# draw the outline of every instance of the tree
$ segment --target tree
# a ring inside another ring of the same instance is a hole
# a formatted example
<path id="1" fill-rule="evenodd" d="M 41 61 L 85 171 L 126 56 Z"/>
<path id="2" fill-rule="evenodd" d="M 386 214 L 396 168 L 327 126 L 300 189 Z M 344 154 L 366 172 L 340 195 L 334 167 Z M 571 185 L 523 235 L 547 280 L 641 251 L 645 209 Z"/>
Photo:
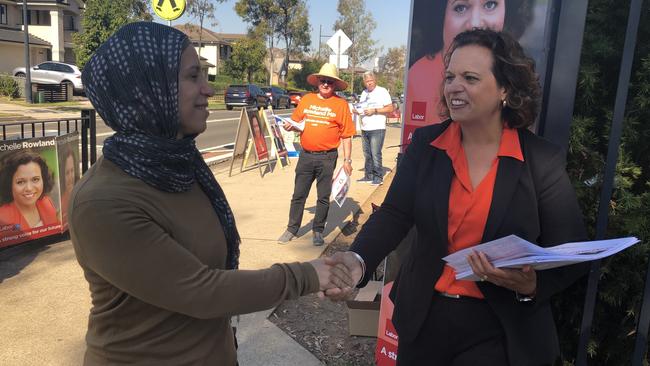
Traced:
<path id="1" fill-rule="evenodd" d="M 236 12 L 243 20 L 251 25 L 249 32 L 254 36 L 261 36 L 266 38 L 270 50 L 274 48 L 276 39 L 282 39 L 285 44 L 285 65 L 288 65 L 290 54 L 306 51 L 311 43 L 309 35 L 310 29 L 306 4 L 304 0 L 239 0 L 235 6 Z M 274 53 L 270 51 L 270 64 L 274 66 Z M 271 66 L 269 78 L 269 84 L 271 83 L 273 70 Z"/>
<path id="2" fill-rule="evenodd" d="M 142 20 L 151 20 L 152 18 L 148 11 L 146 0 L 113 0 L 109 1 L 99 0 L 87 0 L 85 3 L 85 10 L 82 19 L 82 26 L 83 32 L 73 33 L 73 40 L 77 66 L 81 68 L 86 64 L 96 49 L 121 27 L 131 22 Z"/>
<path id="3" fill-rule="evenodd" d="M 250 24 L 249 33 L 253 38 L 264 38 L 268 44 L 270 61 L 269 78 L 268 84 L 271 86 L 274 61 L 274 54 L 272 51 L 274 47 L 276 37 L 275 32 L 279 8 L 275 7 L 274 0 L 238 0 L 235 6 L 236 13 L 246 22 Z"/>
<path id="4" fill-rule="evenodd" d="M 294 88 L 304 90 L 314 90 L 314 86 L 310 85 L 307 81 L 307 78 L 310 74 L 317 73 L 325 62 L 325 60 L 314 57 L 312 60 L 305 62 L 300 70 L 290 70 L 288 80 L 289 78 L 289 85 Z"/>
<path id="5" fill-rule="evenodd" d="M 376 27 L 376 23 L 371 13 L 366 11 L 365 4 L 365 0 L 339 0 L 337 10 L 340 15 L 334 25 L 334 30 L 341 29 L 350 37 L 353 43 L 347 53 L 349 55 L 350 65 L 353 71 L 359 65 L 369 60 L 377 54 L 374 48 L 376 42 L 371 37 L 372 32 Z M 351 89 L 354 90 L 354 79 L 352 79 Z"/>
<path id="6" fill-rule="evenodd" d="M 241 79 L 246 78 L 249 84 L 253 82 L 253 75 L 258 71 L 263 70 L 264 66 L 263 62 L 266 52 L 266 50 L 263 42 L 257 39 L 246 38 L 239 41 L 233 45 L 233 50 L 230 58 L 225 63 L 224 68 L 224 72 L 233 77 Z"/>
<path id="7" fill-rule="evenodd" d="M 384 86 L 390 90 L 395 95 L 400 94 L 403 90 L 403 85 L 406 57 L 406 46 L 401 46 L 399 47 L 389 48 L 385 56 L 381 59 L 378 70 Z"/>
<path id="8" fill-rule="evenodd" d="M 600 279 L 592 333 L 589 343 L 589 365 L 629 365 L 634 345 L 635 331 L 650 252 L 650 145 L 646 142 L 650 134 L 650 44 L 650 22 L 641 22 L 638 31 L 633 73 L 628 98 L 612 199 L 609 203 L 609 222 L 606 237 L 637 236 L 642 242 L 604 262 Z M 614 0 L 590 0 L 589 4 L 570 139 L 567 168 L 576 190 L 591 236 L 594 236 L 597 213 L 613 114 L 617 85 L 630 1 L 622 3 Z M 563 354 L 568 365 L 576 354 L 586 287 L 584 282 L 570 288 L 554 300 L 554 310 Z M 644 1 L 642 14 L 649 14 L 650 5 Z"/>
<path id="9" fill-rule="evenodd" d="M 217 24 L 215 14 L 216 7 L 214 1 L 222 3 L 226 0 L 187 0 L 187 9 L 190 15 L 199 21 L 199 48 L 198 55 L 201 56 L 202 44 L 202 34 L 204 26 L 204 23 L 207 19 L 212 20 L 211 25 L 216 26 Z"/>
<path id="10" fill-rule="evenodd" d="M 277 0 L 278 13 L 275 31 L 281 35 L 285 43 L 285 64 L 288 70 L 290 54 L 306 52 L 311 44 L 310 35 L 310 26 L 308 16 L 307 8 L 304 0 Z"/>

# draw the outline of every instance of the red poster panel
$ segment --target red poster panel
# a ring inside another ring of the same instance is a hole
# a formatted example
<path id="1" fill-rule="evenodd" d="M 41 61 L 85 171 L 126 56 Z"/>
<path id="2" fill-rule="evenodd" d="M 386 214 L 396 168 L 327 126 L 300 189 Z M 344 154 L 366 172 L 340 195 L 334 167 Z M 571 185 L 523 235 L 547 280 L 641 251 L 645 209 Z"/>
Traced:
<path id="1" fill-rule="evenodd" d="M 377 366 L 395 366 L 397 358 L 398 335 L 392 323 L 392 317 L 394 306 L 388 295 L 392 289 L 393 282 L 391 281 L 384 286 L 382 290 L 378 329 L 377 344 L 375 352 L 375 361 Z"/>
<path id="2" fill-rule="evenodd" d="M 485 27 L 510 33 L 519 41 L 530 56 L 535 59 L 541 83 L 544 79 L 550 27 L 550 7 L 553 2 L 546 0 L 506 0 L 484 1 L 420 0 L 413 0 L 409 48 L 409 68 L 407 80 L 404 121 L 402 136 L 402 144 L 406 145 L 410 143 L 413 132 L 416 128 L 440 122 L 443 118 L 439 114 L 439 105 L 444 73 L 444 50 L 448 49 L 454 37 L 461 32 L 477 27 Z"/>
<path id="3" fill-rule="evenodd" d="M 58 181 L 58 164 L 56 152 L 56 137 L 46 137 L 24 140 L 12 140 L 0 142 L 0 247 L 10 246 L 61 232 L 60 191 Z"/>
<path id="4" fill-rule="evenodd" d="M 264 134 L 258 118 L 258 114 L 256 109 L 247 109 L 248 118 L 251 126 L 251 130 L 253 135 L 253 140 L 257 154 L 259 160 L 268 159 L 268 150 Z"/>

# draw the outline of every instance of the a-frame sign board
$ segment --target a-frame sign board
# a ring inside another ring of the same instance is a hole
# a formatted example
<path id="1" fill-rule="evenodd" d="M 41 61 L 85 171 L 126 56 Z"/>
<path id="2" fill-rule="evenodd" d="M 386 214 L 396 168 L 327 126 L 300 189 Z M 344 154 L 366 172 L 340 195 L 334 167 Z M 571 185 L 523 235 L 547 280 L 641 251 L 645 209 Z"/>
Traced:
<path id="1" fill-rule="evenodd" d="M 285 165 L 290 165 L 288 153 L 282 133 L 279 126 L 274 117 L 272 107 L 269 106 L 268 109 L 264 109 L 260 110 L 260 114 L 261 120 L 263 120 L 271 142 L 271 157 L 278 160 L 283 170 Z M 280 161 L 284 157 L 284 162 Z"/>
<path id="2" fill-rule="evenodd" d="M 240 168 L 240 173 L 255 168 L 259 168 L 260 174 L 263 178 L 264 173 L 261 166 L 265 165 L 271 172 L 271 168 L 268 150 L 264 136 L 264 126 L 260 122 L 256 108 L 242 108 L 232 156 L 229 174 L 231 176 L 235 160 L 241 157 L 242 161 Z M 256 160 L 254 164 L 248 166 L 248 161 L 252 154 Z"/>

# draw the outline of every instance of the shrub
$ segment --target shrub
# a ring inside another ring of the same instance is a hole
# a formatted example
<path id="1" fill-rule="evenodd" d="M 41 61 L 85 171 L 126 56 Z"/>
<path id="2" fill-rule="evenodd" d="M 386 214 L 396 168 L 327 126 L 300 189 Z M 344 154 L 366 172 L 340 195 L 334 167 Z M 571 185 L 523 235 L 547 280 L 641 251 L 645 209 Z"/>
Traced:
<path id="1" fill-rule="evenodd" d="M 15 79 L 11 76 L 7 75 L 0 75 L 0 95 L 8 97 L 11 99 L 17 97 L 19 93 L 19 88 L 18 84 Z"/>

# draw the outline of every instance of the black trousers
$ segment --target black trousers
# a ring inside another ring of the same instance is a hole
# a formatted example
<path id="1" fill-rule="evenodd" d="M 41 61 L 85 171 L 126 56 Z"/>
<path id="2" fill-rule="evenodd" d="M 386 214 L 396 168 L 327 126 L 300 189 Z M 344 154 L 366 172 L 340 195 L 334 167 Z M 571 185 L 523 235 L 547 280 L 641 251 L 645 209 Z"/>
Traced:
<path id="1" fill-rule="evenodd" d="M 290 207 L 289 219 L 287 230 L 295 235 L 298 231 L 301 225 L 305 203 L 314 180 L 316 180 L 317 194 L 317 201 L 315 215 L 312 230 L 316 232 L 323 232 L 324 230 L 329 208 L 329 198 L 331 193 L 333 174 L 335 169 L 338 156 L 338 150 L 315 154 L 304 151 L 300 153 L 299 159 L 295 171 L 296 174 L 293 194 Z"/>
<path id="2" fill-rule="evenodd" d="M 432 303 L 425 323 L 418 336 L 413 342 L 407 343 L 399 339 L 397 366 L 418 365 L 455 366 L 509 366 L 505 344 L 504 331 L 496 316 L 484 300 L 465 297 L 457 299 L 444 297 L 436 293 Z"/>

